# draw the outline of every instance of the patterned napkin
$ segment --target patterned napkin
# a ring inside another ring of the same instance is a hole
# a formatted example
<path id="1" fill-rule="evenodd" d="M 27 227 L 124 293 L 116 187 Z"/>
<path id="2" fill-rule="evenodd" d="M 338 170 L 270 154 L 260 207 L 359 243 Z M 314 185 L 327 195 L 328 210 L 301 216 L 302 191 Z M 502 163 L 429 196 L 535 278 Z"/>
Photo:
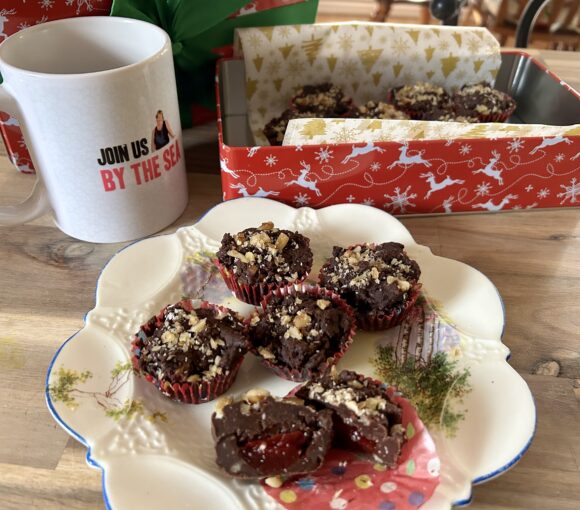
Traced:
<path id="1" fill-rule="evenodd" d="M 497 41 L 486 29 L 470 27 L 451 27 L 358 22 L 352 23 L 300 25 L 239 29 L 236 34 L 235 55 L 244 57 L 246 74 L 246 91 L 250 126 L 257 145 L 269 145 L 262 131 L 266 123 L 287 108 L 289 101 L 297 89 L 303 85 L 330 82 L 340 87 L 360 105 L 370 100 L 385 100 L 389 88 L 421 81 L 428 81 L 452 89 L 468 83 L 483 81 L 493 82 L 501 64 L 500 47 Z"/>
<path id="2" fill-rule="evenodd" d="M 549 137 L 560 136 L 580 136 L 580 124 L 569 126 L 558 126 L 488 123 L 474 124 L 454 122 L 440 122 L 401 120 L 358 119 L 294 119 L 289 122 L 282 145 L 317 145 L 322 144 L 390 141 L 402 141 L 428 139 L 487 138 Z"/>

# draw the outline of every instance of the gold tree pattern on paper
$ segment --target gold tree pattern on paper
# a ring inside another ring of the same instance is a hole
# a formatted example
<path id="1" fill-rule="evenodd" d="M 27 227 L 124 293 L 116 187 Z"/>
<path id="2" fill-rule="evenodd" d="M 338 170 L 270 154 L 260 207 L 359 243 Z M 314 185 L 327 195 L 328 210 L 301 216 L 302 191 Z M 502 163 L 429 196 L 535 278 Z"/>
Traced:
<path id="1" fill-rule="evenodd" d="M 294 46 L 290 44 L 283 46 L 278 48 L 282 55 L 285 61 L 287 59 L 292 50 L 293 50 Z"/>
<path id="2" fill-rule="evenodd" d="M 248 78 L 246 81 L 246 94 L 247 98 L 251 99 L 256 91 L 258 83 L 258 82 L 259 81 Z"/>
<path id="3" fill-rule="evenodd" d="M 301 45 L 305 53 L 310 64 L 312 65 L 316 59 L 320 50 L 323 40 L 322 38 L 315 38 L 313 34 L 310 40 L 304 41 Z"/>
<path id="4" fill-rule="evenodd" d="M 300 132 L 301 135 L 309 137 L 311 139 L 316 136 L 321 136 L 326 134 L 326 123 L 324 119 L 314 119 L 307 122 L 304 126 Z"/>
<path id="5" fill-rule="evenodd" d="M 328 65 L 330 71 L 333 72 L 337 62 L 337 57 L 333 56 L 331 56 L 326 58 Z"/>
<path id="6" fill-rule="evenodd" d="M 261 27 L 259 30 L 262 32 L 268 41 L 268 42 L 272 42 L 273 31 L 275 27 Z"/>
<path id="7" fill-rule="evenodd" d="M 454 56 L 450 56 L 441 59 L 441 67 L 444 77 L 448 77 L 456 68 L 459 61 L 459 57 Z"/>
<path id="8" fill-rule="evenodd" d="M 369 49 L 363 50 L 358 51 L 359 56 L 364 67 L 367 73 L 369 73 L 383 52 L 383 49 L 373 49 L 369 47 Z"/>
<path id="9" fill-rule="evenodd" d="M 258 73 L 260 72 L 263 63 L 263 59 L 264 60 L 262 56 L 258 55 L 253 60 L 254 65 Z"/>

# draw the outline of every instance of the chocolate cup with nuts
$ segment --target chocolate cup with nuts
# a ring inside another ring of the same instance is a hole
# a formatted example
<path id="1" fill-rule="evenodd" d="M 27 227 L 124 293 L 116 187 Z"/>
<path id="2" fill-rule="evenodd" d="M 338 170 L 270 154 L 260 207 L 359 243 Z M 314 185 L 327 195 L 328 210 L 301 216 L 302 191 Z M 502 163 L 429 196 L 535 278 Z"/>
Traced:
<path id="1" fill-rule="evenodd" d="M 403 409 L 393 398 L 393 390 L 389 391 L 386 386 L 381 382 L 352 371 L 343 370 L 339 374 L 335 370 L 318 381 L 309 381 L 293 391 L 294 396 L 304 401 L 309 405 L 319 410 L 328 410 L 333 413 L 334 435 L 334 447 L 363 453 L 371 456 L 374 462 L 378 462 L 389 468 L 395 468 L 398 463 L 401 449 L 406 439 L 403 426 Z"/>
<path id="2" fill-rule="evenodd" d="M 211 417 L 212 427 L 212 434 L 215 440 L 216 462 L 220 468 L 233 477 L 249 479 L 266 478 L 265 483 L 273 487 L 282 486 L 283 477 L 313 472 L 321 466 L 332 443 L 332 413 L 327 410 L 317 411 L 295 398 L 279 398 L 271 396 L 266 390 L 252 389 L 237 401 L 227 397 L 223 397 L 217 401 L 215 411 Z"/>
<path id="3" fill-rule="evenodd" d="M 422 285 L 418 282 L 421 272 L 417 263 L 408 257 L 401 243 L 383 243 L 378 245 L 363 243 L 343 248 L 335 246 L 332 255 L 322 267 L 319 274 L 319 285 L 335 292 L 353 308 L 359 328 L 368 331 L 376 331 L 385 330 L 400 324 L 412 309 L 419 296 Z M 370 257 L 365 252 L 370 253 Z"/>
<path id="4" fill-rule="evenodd" d="M 263 297 L 274 289 L 301 282 L 307 277 L 312 267 L 313 257 L 309 239 L 299 233 L 276 228 L 272 222 L 266 222 L 257 228 L 249 228 L 233 235 L 228 233 L 224 235 L 221 245 L 214 263 L 218 268 L 227 286 L 239 300 L 258 306 Z"/>
<path id="5" fill-rule="evenodd" d="M 452 96 L 453 105 L 455 110 L 458 115 L 476 117 L 479 122 L 505 122 L 514 112 L 516 108 L 516 102 L 511 96 L 494 88 L 486 82 L 469 85 L 465 85 Z"/>
<path id="6" fill-rule="evenodd" d="M 165 395 L 173 400 L 193 404 L 198 404 L 210 401 L 226 392 L 233 384 L 248 348 L 247 330 L 241 317 L 229 309 L 198 300 L 184 300 L 165 308 L 145 324 L 141 326 L 132 343 L 132 362 L 135 370 L 149 382 L 153 384 Z"/>
<path id="7" fill-rule="evenodd" d="M 405 112 L 412 120 L 427 120 L 434 110 L 445 109 L 449 104 L 450 99 L 448 94 L 442 87 L 427 83 L 418 83 L 414 85 L 407 85 L 391 89 L 388 94 L 388 102 L 393 104 L 399 110 Z"/>
<path id="8" fill-rule="evenodd" d="M 315 286 L 297 284 L 274 290 L 263 299 L 260 309 L 247 319 L 247 323 L 251 346 L 251 352 L 255 354 L 265 366 L 282 378 L 299 382 L 322 377 L 341 359 L 352 343 L 356 330 L 356 319 L 350 306 L 334 292 Z"/>

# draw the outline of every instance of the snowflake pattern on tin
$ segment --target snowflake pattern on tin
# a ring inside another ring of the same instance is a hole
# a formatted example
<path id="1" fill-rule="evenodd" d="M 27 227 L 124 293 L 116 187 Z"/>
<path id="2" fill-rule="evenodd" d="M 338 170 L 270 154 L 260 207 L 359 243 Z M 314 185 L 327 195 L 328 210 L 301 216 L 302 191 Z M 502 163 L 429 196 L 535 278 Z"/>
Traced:
<path id="1" fill-rule="evenodd" d="M 539 199 L 543 199 L 549 196 L 550 194 L 550 190 L 547 188 L 542 188 L 539 192 L 538 190 L 537 196 Z"/>
<path id="2" fill-rule="evenodd" d="M 324 163 L 329 162 L 329 160 L 333 158 L 332 153 L 334 152 L 327 147 L 322 147 L 316 152 L 316 156 L 315 159 L 320 163 Z"/>
<path id="3" fill-rule="evenodd" d="M 265 164 L 269 167 L 273 167 L 277 162 L 277 157 L 271 154 L 264 159 Z"/>
<path id="4" fill-rule="evenodd" d="M 516 153 L 520 151 L 523 147 L 525 142 L 518 138 L 512 140 L 507 143 L 507 148 L 510 153 Z"/>
<path id="5" fill-rule="evenodd" d="M 410 192 L 412 186 L 408 186 L 403 192 L 398 186 L 394 190 L 394 195 L 384 194 L 384 197 L 389 200 L 384 204 L 384 209 L 391 210 L 396 213 L 405 213 L 409 207 L 415 207 L 415 204 L 410 201 L 417 197 L 417 194 Z"/>
<path id="6" fill-rule="evenodd" d="M 577 198 L 580 194 L 580 184 L 576 178 L 572 178 L 568 186 L 564 185 L 559 186 L 565 190 L 562 192 L 557 194 L 557 198 L 562 198 L 560 204 L 564 204 L 568 199 L 570 203 L 577 203 Z"/>
<path id="7" fill-rule="evenodd" d="M 300 207 L 308 205 L 310 201 L 310 197 L 305 193 L 297 193 L 294 197 L 294 204 Z"/>
<path id="8" fill-rule="evenodd" d="M 482 196 L 489 195 L 491 184 L 486 182 L 482 182 L 476 186 L 475 191 L 477 196 Z"/>
<path id="9" fill-rule="evenodd" d="M 465 155 L 469 154 L 471 152 L 472 148 L 469 144 L 464 144 L 463 146 L 462 144 L 459 150 L 460 154 Z"/>

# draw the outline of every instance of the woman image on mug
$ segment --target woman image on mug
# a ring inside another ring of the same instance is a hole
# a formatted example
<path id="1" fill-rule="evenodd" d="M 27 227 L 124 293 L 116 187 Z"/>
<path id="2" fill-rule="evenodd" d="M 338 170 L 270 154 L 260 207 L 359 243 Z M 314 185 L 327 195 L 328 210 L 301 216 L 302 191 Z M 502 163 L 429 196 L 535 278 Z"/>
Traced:
<path id="1" fill-rule="evenodd" d="M 176 138 L 168 122 L 164 118 L 163 111 L 159 110 L 156 114 L 156 125 L 153 131 L 152 136 L 152 146 L 154 151 L 158 150 L 168 144 L 171 139 Z"/>

